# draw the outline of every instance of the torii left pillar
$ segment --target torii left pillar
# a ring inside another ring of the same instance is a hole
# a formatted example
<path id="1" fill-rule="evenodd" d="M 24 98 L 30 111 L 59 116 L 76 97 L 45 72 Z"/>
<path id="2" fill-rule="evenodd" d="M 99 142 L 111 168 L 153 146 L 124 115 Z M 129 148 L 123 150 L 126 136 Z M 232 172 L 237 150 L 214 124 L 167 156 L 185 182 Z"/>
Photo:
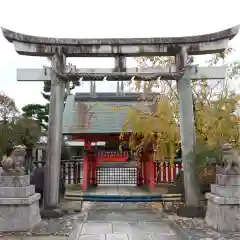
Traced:
<path id="1" fill-rule="evenodd" d="M 64 104 L 64 98 L 65 82 L 57 76 L 55 72 L 52 70 L 51 81 L 51 91 L 49 113 L 48 141 L 47 148 L 47 158 L 45 167 L 44 180 L 44 209 L 52 209 L 57 208 L 59 201 L 59 192 L 60 170 L 61 147 L 62 141 L 62 123 Z M 66 63 L 66 58 L 59 47 L 56 52 L 52 59 L 52 64 L 55 69 L 60 72 L 64 72 L 65 67 Z"/>

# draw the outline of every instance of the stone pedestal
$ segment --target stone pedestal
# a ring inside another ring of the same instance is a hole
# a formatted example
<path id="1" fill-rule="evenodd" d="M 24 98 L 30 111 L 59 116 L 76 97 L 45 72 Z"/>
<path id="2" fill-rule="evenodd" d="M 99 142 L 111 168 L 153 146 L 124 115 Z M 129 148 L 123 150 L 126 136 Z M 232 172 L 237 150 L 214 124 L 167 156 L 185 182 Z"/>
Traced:
<path id="1" fill-rule="evenodd" d="M 211 193 L 206 193 L 206 198 L 208 199 L 208 203 L 206 215 L 205 220 L 208 225 L 216 230 L 220 232 L 236 232 L 240 231 L 240 175 L 235 175 L 237 173 L 231 172 L 226 175 L 222 173 L 224 171 L 218 171 L 216 178 L 216 184 L 211 184 Z"/>
<path id="2" fill-rule="evenodd" d="M 39 209 L 39 205 L 38 201 L 40 198 L 40 194 L 35 193 L 35 186 L 30 185 L 30 176 L 26 175 L 22 176 L 0 176 L 0 232 L 28 231 L 29 231 L 37 224 L 41 221 Z"/>

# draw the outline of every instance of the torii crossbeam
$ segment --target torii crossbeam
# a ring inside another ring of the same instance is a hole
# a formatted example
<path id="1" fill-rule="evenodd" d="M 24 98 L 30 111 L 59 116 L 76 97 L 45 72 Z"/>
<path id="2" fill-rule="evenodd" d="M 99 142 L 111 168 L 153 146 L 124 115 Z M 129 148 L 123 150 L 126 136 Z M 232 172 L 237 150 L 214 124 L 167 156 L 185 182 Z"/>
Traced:
<path id="1" fill-rule="evenodd" d="M 67 72 L 67 77 L 69 74 L 69 81 L 72 77 L 73 79 L 77 78 L 83 81 L 104 81 L 102 80 L 111 81 L 123 81 L 136 80 L 144 80 L 148 81 L 153 80 L 158 80 L 158 78 L 161 80 L 178 80 L 178 73 L 176 72 L 176 68 L 175 64 L 165 68 L 127 68 L 125 72 L 115 72 L 115 68 L 82 68 L 76 69 L 74 76 L 69 72 Z M 204 67 L 192 66 L 191 71 L 191 80 L 212 79 L 224 79 L 225 77 L 227 66 L 226 65 L 218 67 Z M 40 69 L 17 69 L 17 81 L 51 81 L 52 68 L 48 67 Z"/>
<path id="2" fill-rule="evenodd" d="M 217 53 L 225 50 L 228 45 L 228 41 L 235 37 L 239 30 L 239 25 L 222 31 L 209 34 L 195 36 L 175 37 L 153 38 L 130 38 L 108 39 L 110 38 L 102 39 L 85 39 L 63 38 L 52 38 L 32 36 L 16 32 L 3 28 L 2 29 L 3 34 L 6 39 L 13 44 L 16 51 L 17 52 L 22 55 L 37 56 L 55 56 L 56 48 L 61 47 L 65 56 L 68 57 L 104 57 L 127 56 L 129 57 L 134 56 L 175 56 L 178 51 L 183 47 L 187 47 L 187 51 L 189 55 L 193 55 Z"/>

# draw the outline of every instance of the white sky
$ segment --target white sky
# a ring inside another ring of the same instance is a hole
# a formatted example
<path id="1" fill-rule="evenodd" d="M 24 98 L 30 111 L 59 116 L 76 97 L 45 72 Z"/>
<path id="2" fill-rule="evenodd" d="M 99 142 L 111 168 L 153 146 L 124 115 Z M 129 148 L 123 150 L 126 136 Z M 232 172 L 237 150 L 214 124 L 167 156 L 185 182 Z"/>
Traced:
<path id="1" fill-rule="evenodd" d="M 35 35 L 53 37 L 70 37 L 81 38 L 90 37 L 94 38 L 115 37 L 164 37 L 194 35 L 210 33 L 231 27 L 240 23 L 239 5 L 237 0 L 170 0 L 166 1 L 154 0 L 150 0 L 146 1 L 142 0 L 77 0 L 43 0 L 39 1 L 25 0 L 9 0 L 7 1 L 0 1 L 0 25 L 11 30 L 31 35 Z M 41 95 L 43 83 L 21 83 L 16 81 L 16 68 L 40 68 L 48 63 L 45 58 L 35 57 L 19 56 L 14 50 L 13 46 L 0 34 L 0 91 L 3 91 L 15 100 L 19 108 L 30 103 L 43 103 L 45 102 Z M 68 60 L 79 67 L 113 67 L 113 59 L 78 58 Z M 236 59 L 240 59 L 240 34 L 231 42 L 231 46 L 238 50 L 231 56 L 231 60 Z M 105 82 L 97 86 L 97 91 L 115 91 L 115 85 Z M 87 92 L 88 88 L 85 84 L 82 90 Z M 129 66 L 133 65 L 134 61 L 128 60 Z M 236 83 L 236 89 L 240 91 L 239 83 Z M 200 58 L 201 63 L 204 58 Z"/>

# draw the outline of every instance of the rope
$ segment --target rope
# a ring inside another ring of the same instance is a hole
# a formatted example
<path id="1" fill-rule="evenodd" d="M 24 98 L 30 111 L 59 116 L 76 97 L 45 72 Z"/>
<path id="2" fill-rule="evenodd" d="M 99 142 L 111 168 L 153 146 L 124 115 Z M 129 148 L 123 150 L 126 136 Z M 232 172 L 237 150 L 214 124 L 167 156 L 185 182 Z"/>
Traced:
<path id="1" fill-rule="evenodd" d="M 150 76 L 142 76 L 147 73 L 128 73 L 124 72 L 106 73 L 83 73 L 85 72 L 77 73 L 79 72 L 71 73 L 72 72 L 66 73 L 62 73 L 57 70 L 53 64 L 52 67 L 52 71 L 56 74 L 58 78 L 69 81 L 83 80 L 86 81 L 99 81 L 103 80 L 107 78 L 111 79 L 113 81 L 128 81 L 134 78 L 135 80 L 148 81 L 155 81 L 159 79 L 163 78 L 171 80 L 177 80 L 181 79 L 185 72 L 190 66 L 191 68 L 192 58 L 188 57 L 187 61 L 185 62 L 184 66 L 179 72 L 171 73 L 154 73 Z"/>

